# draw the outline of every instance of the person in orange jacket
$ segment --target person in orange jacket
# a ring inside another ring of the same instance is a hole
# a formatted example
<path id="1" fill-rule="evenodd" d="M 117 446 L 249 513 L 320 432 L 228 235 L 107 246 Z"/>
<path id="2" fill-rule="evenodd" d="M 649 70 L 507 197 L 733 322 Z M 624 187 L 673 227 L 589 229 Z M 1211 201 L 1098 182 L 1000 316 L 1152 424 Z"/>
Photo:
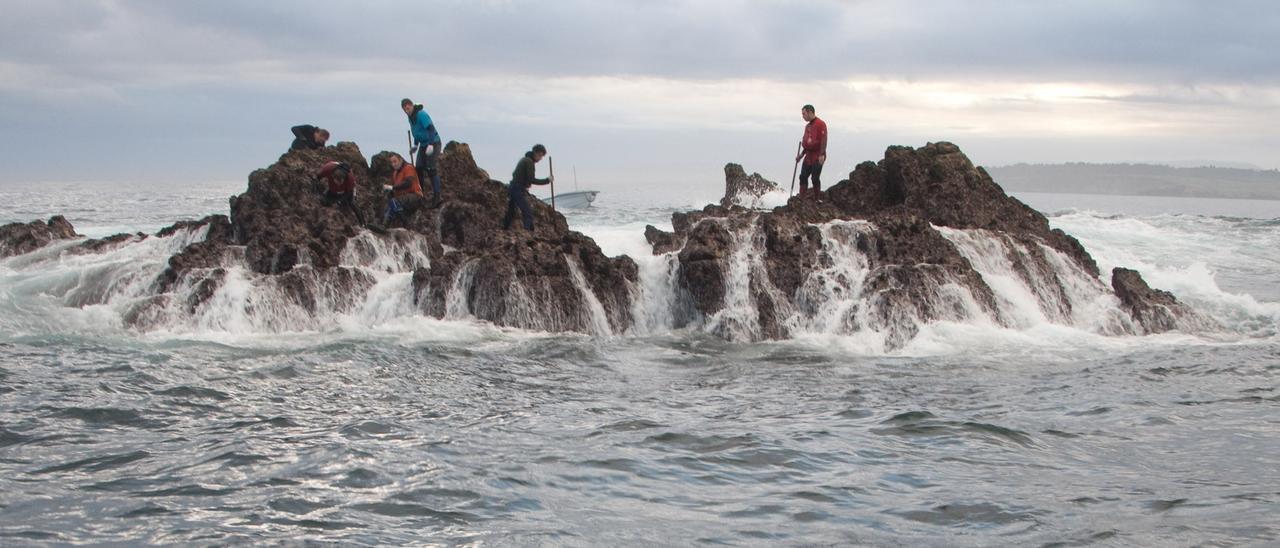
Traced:
<path id="1" fill-rule="evenodd" d="M 391 184 L 384 185 L 383 189 L 391 193 L 384 219 L 383 226 L 389 228 L 392 219 L 399 219 L 403 227 L 408 227 L 408 218 L 424 205 L 425 200 L 416 170 L 413 165 L 408 163 L 397 153 L 392 153 L 390 161 L 393 172 Z"/>
<path id="2" fill-rule="evenodd" d="M 803 160 L 800 176 L 801 191 L 799 196 L 817 199 L 822 198 L 820 177 L 823 165 L 826 159 L 827 137 L 827 127 L 824 121 L 817 117 L 814 106 L 806 104 L 802 108 L 802 117 L 807 123 L 801 143 L 802 151 L 796 156 L 796 162 Z M 808 190 L 810 177 L 812 178 L 813 188 L 812 193 Z"/>

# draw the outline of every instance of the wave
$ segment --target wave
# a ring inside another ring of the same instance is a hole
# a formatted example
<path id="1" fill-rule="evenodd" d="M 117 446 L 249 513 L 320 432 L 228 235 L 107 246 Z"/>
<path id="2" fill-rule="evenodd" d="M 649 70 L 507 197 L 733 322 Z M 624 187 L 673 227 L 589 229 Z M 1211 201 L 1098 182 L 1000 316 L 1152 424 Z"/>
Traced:
<path id="1" fill-rule="evenodd" d="M 420 235 L 400 230 L 383 237 L 365 231 L 347 241 L 337 268 L 313 268 L 304 253 L 291 273 L 271 276 L 254 273 L 234 245 L 217 268 L 197 269 L 166 290 L 157 282 L 171 255 L 207 238 L 207 226 L 185 227 L 165 236 L 134 237 L 97 250 L 85 250 L 82 241 L 62 242 L 0 262 L 0 323 L 12 337 L 84 332 L 97 335 L 209 340 L 229 344 L 269 344 L 292 336 L 308 344 L 340 337 L 387 338 L 402 342 L 474 340 L 547 336 L 559 323 L 581 325 L 592 337 L 642 337 L 684 331 L 712 333 L 734 341 L 765 340 L 759 318 L 763 298 L 798 344 L 824 344 L 857 353 L 944 354 L 995 345 L 1037 344 L 1089 345 L 1100 339 L 1139 333 L 1108 287 L 1049 246 L 1029 246 L 993 232 L 934 227 L 970 261 L 992 292 L 992 309 L 964 285 L 940 275 L 930 283 L 927 309 L 893 310 L 882 291 L 867 286 L 874 269 L 857 245 L 876 228 L 866 221 L 835 221 L 817 226 L 822 242 L 820 263 L 789 296 L 772 285 L 761 258 L 764 234 L 758 225 L 733 232 L 735 250 L 726 270 L 724 309 L 705 317 L 694 311 L 680 282 L 676 252 L 654 255 L 633 225 L 603 225 L 584 229 L 609 253 L 626 253 L 637 260 L 639 281 L 629 288 L 634 325 L 622 333 L 611 328 L 603 307 L 573 260 L 566 261 L 583 306 L 577 319 L 546 319 L 545 312 L 505 302 L 518 329 L 498 327 L 475 319 L 476 295 L 471 278 L 477 265 L 462 265 L 449 280 L 443 310 L 431 315 L 416 302 L 413 272 L 431 266 L 429 245 Z M 1193 334 L 1206 343 L 1274 338 L 1280 321 L 1280 304 L 1219 288 L 1215 270 L 1203 261 L 1177 260 L 1187 249 L 1233 242 L 1231 232 L 1256 228 L 1259 224 L 1202 217 L 1189 225 L 1158 226 L 1161 220 L 1101 217 L 1087 213 L 1073 213 L 1053 219 L 1080 234 L 1101 265 L 1134 265 L 1158 287 L 1170 289 L 1224 327 L 1223 332 Z M 1195 228 L 1214 223 L 1220 232 L 1196 238 Z M 1045 258 L 1049 270 L 1029 268 L 1032 255 Z M 194 306 L 193 294 L 214 292 Z M 1177 335 L 1147 340 L 1187 340 Z"/>

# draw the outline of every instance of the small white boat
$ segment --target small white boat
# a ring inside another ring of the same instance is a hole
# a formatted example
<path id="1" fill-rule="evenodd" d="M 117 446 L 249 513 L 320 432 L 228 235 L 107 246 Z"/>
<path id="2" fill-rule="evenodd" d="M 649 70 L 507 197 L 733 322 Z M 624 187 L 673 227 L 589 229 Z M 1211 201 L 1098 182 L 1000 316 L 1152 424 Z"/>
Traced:
<path id="1" fill-rule="evenodd" d="M 584 208 L 589 207 L 600 191 L 588 190 L 586 191 L 577 191 L 559 194 L 555 195 L 554 203 L 557 208 Z M 552 204 L 552 198 L 542 198 L 545 203 Z"/>

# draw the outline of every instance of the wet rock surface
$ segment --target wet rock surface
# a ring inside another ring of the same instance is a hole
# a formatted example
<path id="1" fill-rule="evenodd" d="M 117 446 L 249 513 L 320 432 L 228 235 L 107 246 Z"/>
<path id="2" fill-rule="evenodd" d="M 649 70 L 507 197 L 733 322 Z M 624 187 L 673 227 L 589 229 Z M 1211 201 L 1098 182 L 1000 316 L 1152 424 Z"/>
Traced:
<path id="1" fill-rule="evenodd" d="M 508 197 L 505 185 L 477 167 L 467 144 L 449 143 L 440 159 L 445 201 L 439 209 L 420 212 L 416 229 L 430 236 L 437 233 L 440 247 L 449 249 L 433 256 L 431 266 L 416 269 L 412 283 L 421 309 L 438 318 L 462 308 L 475 317 L 504 325 L 545 330 L 620 333 L 633 324 L 630 302 L 631 287 L 637 280 L 637 265 L 628 257 L 607 258 L 592 239 L 569 229 L 566 219 L 541 200 L 529 199 L 534 218 L 534 231 L 523 230 L 517 217 L 508 231 L 501 228 Z"/>
<path id="2" fill-rule="evenodd" d="M 723 204 L 672 216 L 673 233 L 647 226 L 646 235 L 656 254 L 675 252 L 679 263 L 679 284 L 686 291 L 697 314 L 733 338 L 787 338 L 797 329 L 854 332 L 869 329 L 884 333 L 886 347 L 898 347 L 915 336 L 921 322 L 969 318 L 976 312 L 1007 326 L 1014 320 L 1004 317 L 987 282 L 942 230 L 953 229 L 988 232 L 1006 241 L 1005 257 L 1025 283 L 1040 288 L 1048 317 L 1071 317 L 1070 283 L 1058 276 L 1060 265 L 1052 264 L 1050 254 L 1059 254 L 1099 285 L 1097 265 L 1076 239 L 1050 226 L 1045 216 L 1004 193 L 983 168 L 974 166 L 955 144 L 941 142 L 918 148 L 891 146 L 882 161 L 860 163 L 846 179 L 829 188 L 821 199 L 794 197 L 784 206 L 763 212 Z M 1168 293 L 1141 290 L 1133 283 L 1122 296 L 1137 322 L 1149 332 L 1173 328 L 1166 311 L 1182 309 Z M 853 248 L 866 262 L 866 277 L 854 283 L 831 274 L 833 245 Z M 844 315 L 819 314 L 818 290 L 829 299 L 841 299 L 841 292 L 858 292 L 865 297 Z M 739 325 L 718 324 L 727 306 L 741 308 L 744 299 L 756 317 L 732 320 Z M 728 295 L 733 279 L 747 294 Z M 742 261 L 756 265 L 743 273 Z M 834 325 L 811 325 L 819 318 Z M 963 299 L 949 288 L 963 288 Z"/>
<path id="3" fill-rule="evenodd" d="M 193 288 L 185 304 L 192 311 L 214 295 L 226 274 L 225 268 L 239 258 L 253 273 L 269 276 L 288 304 L 312 313 L 320 301 L 346 310 L 359 305 L 344 296 L 362 295 L 374 281 L 353 273 L 342 257 L 351 239 L 362 234 L 386 245 L 424 248 L 427 260 L 413 271 L 413 291 L 419 309 L 434 316 L 469 316 L 507 326 L 557 331 L 620 332 L 631 326 L 630 290 L 636 279 L 636 265 L 628 258 L 606 258 L 591 239 L 569 230 L 564 217 L 539 200 L 531 200 L 536 229 L 527 232 L 518 225 L 506 232 L 500 226 L 507 202 L 506 186 L 476 165 L 467 144 L 449 143 L 438 160 L 444 199 L 438 208 L 424 207 L 409 216 L 406 227 L 388 230 L 374 225 L 371 236 L 345 208 L 324 205 L 313 175 L 327 160 L 349 163 L 357 180 L 356 203 L 365 219 L 380 226 L 388 200 L 381 187 L 391 182 L 391 152 L 381 152 L 366 163 L 358 148 L 350 142 L 318 150 L 290 151 L 271 166 L 251 173 L 246 191 L 230 200 L 230 217 L 214 216 L 194 224 L 209 226 L 208 237 L 173 256 L 159 283 L 163 292 L 185 284 Z"/>
<path id="4" fill-rule="evenodd" d="M 741 206 L 740 196 L 759 197 L 777 186 L 735 164 L 726 165 L 726 195 L 721 204 L 672 215 L 672 232 L 646 227 L 645 236 L 656 254 L 669 254 L 674 264 L 672 327 L 698 325 L 729 339 L 778 339 L 816 333 L 878 332 L 886 349 L 903 347 L 929 322 L 986 320 L 1014 328 L 1020 324 L 972 261 L 996 260 L 1037 294 L 1039 310 L 1051 321 L 1072 322 L 1082 291 L 1113 292 L 1126 317 L 1104 332 L 1152 333 L 1211 325 L 1168 293 L 1150 288 L 1134 270 L 1115 269 L 1110 289 L 1098 277 L 1098 266 L 1075 238 L 1050 227 L 1046 217 L 1004 193 L 989 175 L 950 143 L 932 143 L 920 148 L 890 146 L 881 162 L 863 162 L 822 197 L 796 197 L 769 212 Z M 379 224 L 389 197 L 380 190 L 392 177 L 391 152 L 376 153 L 368 162 L 352 142 L 319 149 L 287 152 L 273 165 L 250 174 L 246 191 L 230 199 L 229 214 L 179 222 L 154 234 L 123 234 L 82 242 L 68 252 L 97 253 L 154 237 L 175 249 L 145 294 L 129 296 L 135 301 L 124 314 L 125 323 L 143 328 L 171 323 L 175 314 L 198 315 L 235 279 L 271 294 L 241 299 L 245 317 L 263 312 L 255 328 L 288 330 L 314 316 L 355 311 L 379 280 L 377 272 L 408 274 L 414 308 L 430 316 L 486 320 L 502 326 L 613 335 L 632 329 L 642 289 L 638 266 L 629 256 L 607 257 L 591 238 L 570 230 L 564 217 L 540 200 L 531 199 L 535 229 L 500 228 L 507 201 L 507 187 L 477 166 L 467 145 L 449 142 L 438 160 L 444 201 L 413 213 L 402 229 L 360 225 L 350 210 L 322 204 L 322 188 L 313 175 L 327 161 L 347 162 L 357 180 L 356 203 L 364 218 Z M 0 256 L 26 253 L 57 240 L 80 237 L 64 218 L 0 226 Z M 962 243 L 972 232 L 990 245 L 980 249 Z M 96 293 L 81 299 L 87 305 L 108 298 Z"/>
<path id="5" fill-rule="evenodd" d="M 0 258 L 29 253 L 57 240 L 71 239 L 79 237 L 74 228 L 62 215 L 56 215 L 45 221 L 38 220 L 27 223 L 11 223 L 0 227 Z"/>
<path id="6" fill-rule="evenodd" d="M 736 205 L 746 207 L 753 207 L 758 204 L 761 197 L 770 192 L 781 189 L 777 184 L 765 178 L 758 173 L 747 174 L 741 165 L 734 163 L 728 163 L 724 168 L 726 180 L 726 193 L 719 203 L 723 207 L 730 207 Z"/>
<path id="7" fill-rule="evenodd" d="M 1111 284 L 1123 307 L 1127 309 L 1145 333 L 1160 333 L 1180 329 L 1212 329 L 1217 327 L 1211 319 L 1205 317 L 1179 301 L 1169 292 L 1151 288 L 1136 270 L 1118 267 L 1112 270 Z"/>
<path id="8" fill-rule="evenodd" d="M 359 149 L 353 143 L 343 142 L 335 146 L 317 150 L 291 151 L 281 156 L 275 164 L 250 174 L 246 191 L 230 199 L 230 219 L 235 243 L 244 246 L 246 262 L 253 271 L 264 274 L 279 274 L 287 272 L 302 262 L 321 268 L 337 267 L 339 255 L 347 239 L 355 235 L 360 229 L 354 215 L 339 207 L 322 205 L 320 187 L 313 176 L 328 161 L 346 162 L 357 180 L 356 196 L 358 205 L 367 219 L 375 218 L 374 198 L 380 195 L 380 183 L 371 177 L 370 170 Z"/>

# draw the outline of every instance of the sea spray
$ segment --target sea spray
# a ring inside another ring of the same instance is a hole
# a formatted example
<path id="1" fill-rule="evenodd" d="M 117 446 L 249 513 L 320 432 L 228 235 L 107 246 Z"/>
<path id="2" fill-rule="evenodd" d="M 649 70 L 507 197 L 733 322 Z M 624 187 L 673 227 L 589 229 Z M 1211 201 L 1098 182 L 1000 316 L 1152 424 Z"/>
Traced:
<path id="1" fill-rule="evenodd" d="M 445 295 L 445 305 L 444 318 L 451 320 L 461 320 L 475 318 L 471 311 L 469 299 L 476 270 L 480 261 L 473 259 L 465 262 L 457 270 Z"/>
<path id="2" fill-rule="evenodd" d="M 584 277 L 577 259 L 566 255 L 564 259 L 570 272 L 570 278 L 578 291 L 584 305 L 579 307 L 581 317 L 579 323 L 589 328 L 591 335 L 602 337 L 612 336 L 613 332 L 610 326 L 605 309 Z"/>
<path id="3" fill-rule="evenodd" d="M 679 263 L 676 258 L 676 252 L 670 252 L 658 255 L 643 255 L 637 258 L 639 281 L 631 285 L 630 292 L 634 322 L 631 334 L 653 334 L 685 326 L 691 321 L 695 313 L 689 304 L 686 291 L 679 285 Z"/>
<path id="4" fill-rule="evenodd" d="M 763 339 L 762 329 L 758 317 L 760 304 L 757 297 L 759 287 L 769 283 L 767 277 L 762 275 L 764 268 L 762 257 L 763 236 L 756 218 L 750 219 L 745 227 L 734 226 L 724 219 L 711 218 L 698 221 L 704 223 L 716 223 L 724 225 L 732 239 L 732 250 L 722 271 L 724 291 L 722 308 L 707 319 L 707 331 L 731 340 L 750 341 Z"/>
<path id="5" fill-rule="evenodd" d="M 797 311 L 787 321 L 788 329 L 794 333 L 817 334 L 846 334 L 858 332 L 868 324 L 867 307 L 861 305 L 866 277 L 869 271 L 869 264 L 864 254 L 857 250 L 857 239 L 875 229 L 867 221 L 834 221 L 820 226 L 822 249 L 818 267 L 804 280 L 796 295 Z"/>
<path id="6" fill-rule="evenodd" d="M 818 261 L 793 294 L 785 294 L 772 283 L 765 260 L 764 233 L 758 218 L 744 225 L 717 218 L 700 221 L 723 223 L 735 239 L 727 267 L 725 307 L 708 319 L 697 316 L 681 283 L 677 252 L 639 257 L 639 278 L 630 289 L 634 326 L 626 333 L 640 336 L 687 327 L 743 342 L 773 338 L 759 322 L 761 306 L 780 317 L 783 337 L 843 336 L 878 342 L 882 351 L 898 348 L 933 321 L 1025 329 L 1052 323 L 1106 336 L 1137 332 L 1109 289 L 1060 252 L 1048 246 L 1022 243 L 989 231 L 936 228 L 970 261 L 996 296 L 997 315 L 987 314 L 965 285 L 940 277 L 915 308 L 900 309 L 866 286 L 875 268 L 858 246 L 859 239 L 875 238 L 876 227 L 870 222 L 837 220 L 815 225 L 821 236 Z M 79 311 L 51 312 L 41 323 L 26 315 L 27 329 L 55 329 L 59 315 L 76 317 L 75 325 L 97 324 L 98 328 L 181 333 L 273 333 L 362 329 L 425 313 L 414 306 L 412 271 L 432 266 L 427 237 L 399 229 L 386 236 L 363 232 L 349 239 L 341 254 L 341 266 L 319 270 L 303 259 L 288 274 L 258 275 L 245 265 L 243 247 L 229 245 L 219 267 L 191 270 L 166 293 L 156 294 L 155 280 L 171 255 L 207 237 L 207 226 L 182 228 L 166 236 L 126 239 L 91 251 L 81 247 L 81 241 L 59 242 L 25 255 L 6 259 L 1 266 L 10 283 L 10 310 L 23 295 Z M 560 311 L 534 305 L 542 299 L 567 298 L 537 279 L 521 280 L 496 295 L 473 286 L 478 261 L 467 261 L 454 272 L 441 316 L 451 320 L 474 321 L 473 305 L 498 307 L 500 325 L 544 331 L 576 330 L 599 336 L 617 334 L 576 258 L 566 255 L 564 259 L 578 304 Z M 1275 334 L 1277 306 L 1217 290 L 1212 271 L 1191 265 L 1173 272 L 1192 272 L 1187 285 L 1212 289 L 1188 293 L 1218 320 L 1246 333 Z M 1017 266 L 1038 257 L 1049 267 L 1045 271 Z M 208 291 L 210 299 L 192 299 Z"/>
<path id="7" fill-rule="evenodd" d="M 381 236 L 365 230 L 348 240 L 340 256 L 341 266 L 361 267 L 388 273 L 411 272 L 418 268 L 426 268 L 430 266 L 430 244 L 425 236 L 411 231 L 403 230 L 393 230 Z"/>

